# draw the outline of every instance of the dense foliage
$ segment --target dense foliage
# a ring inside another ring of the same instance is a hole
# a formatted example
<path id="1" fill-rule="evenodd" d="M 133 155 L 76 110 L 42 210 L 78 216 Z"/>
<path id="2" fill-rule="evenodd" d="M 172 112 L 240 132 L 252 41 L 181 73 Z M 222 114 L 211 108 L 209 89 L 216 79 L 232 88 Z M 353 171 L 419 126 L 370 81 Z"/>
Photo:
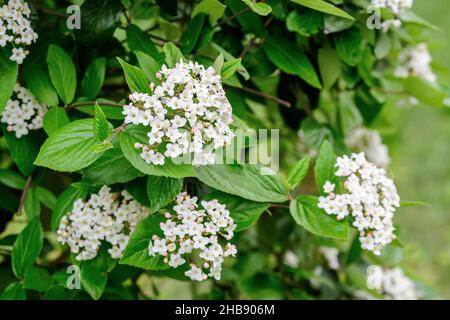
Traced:
<path id="1" fill-rule="evenodd" d="M 135 0 L 38 1 L 0 0 L 0 103 L 2 131 L 0 139 L 0 298 L 10 299 L 150 299 L 182 297 L 216 299 L 286 299 L 359 298 L 417 299 L 433 296 L 432 291 L 401 266 L 401 226 L 395 226 L 395 208 L 421 203 L 400 201 L 389 167 L 389 153 L 380 136 L 395 131 L 402 109 L 419 103 L 438 108 L 448 103 L 447 91 L 435 76 L 422 30 L 436 28 L 410 11 L 412 1 L 326 0 Z M 259 157 L 258 163 L 217 163 L 216 151 L 242 150 L 246 159 L 254 159 L 257 148 L 270 150 L 271 162 Z M 259 129 L 273 129 L 263 138 L 257 134 Z M 191 163 L 176 161 L 191 154 L 194 158 Z M 245 137 L 241 140 L 232 134 L 237 130 Z"/>

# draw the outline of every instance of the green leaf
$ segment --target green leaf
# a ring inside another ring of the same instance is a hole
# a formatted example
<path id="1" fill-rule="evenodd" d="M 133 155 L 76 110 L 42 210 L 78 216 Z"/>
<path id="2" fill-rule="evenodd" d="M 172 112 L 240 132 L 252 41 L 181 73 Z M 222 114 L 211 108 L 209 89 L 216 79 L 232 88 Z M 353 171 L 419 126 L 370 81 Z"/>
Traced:
<path id="1" fill-rule="evenodd" d="M 43 187 L 38 186 L 36 189 L 36 192 L 40 202 L 46 206 L 49 209 L 53 210 L 56 206 L 57 200 L 56 196 L 49 190 Z"/>
<path id="2" fill-rule="evenodd" d="M 208 165 L 195 167 L 198 179 L 209 186 L 221 191 L 247 199 L 259 202 L 285 202 L 288 198 L 288 191 L 282 182 L 280 177 L 276 175 L 264 175 L 263 167 L 256 165 Z"/>
<path id="3" fill-rule="evenodd" d="M 132 92 L 151 93 L 149 85 L 147 78 L 144 73 L 140 68 L 133 66 L 129 64 L 120 58 L 117 58 L 122 67 L 123 68 L 127 84 L 129 88 Z"/>
<path id="4" fill-rule="evenodd" d="M 400 207 L 404 207 L 419 206 L 431 207 L 431 204 L 427 203 L 428 202 L 418 201 L 401 201 L 400 203 Z"/>
<path id="5" fill-rule="evenodd" d="M 11 156 L 18 167 L 21 173 L 25 176 L 29 176 L 34 169 L 33 161 L 34 161 L 39 151 L 39 140 L 38 136 L 36 132 L 31 132 L 27 135 L 23 136 L 18 140 L 13 132 L 6 131 L 6 127 L 7 126 L 3 125 L 4 136 L 8 145 Z"/>
<path id="6" fill-rule="evenodd" d="M 84 261 L 81 264 L 80 273 L 81 279 L 81 283 L 83 287 L 86 291 L 94 300 L 98 300 L 104 292 L 106 286 L 107 280 L 107 274 L 98 268 L 95 262 L 96 259 L 92 260 Z"/>
<path id="7" fill-rule="evenodd" d="M 58 96 L 50 81 L 49 76 L 44 66 L 39 66 L 33 63 L 24 63 L 23 77 L 28 88 L 33 94 L 40 102 L 49 106 L 58 106 Z"/>
<path id="8" fill-rule="evenodd" d="M 309 165 L 311 157 L 309 156 L 305 156 L 305 157 L 298 161 L 294 167 L 291 171 L 289 175 L 288 182 L 289 185 L 291 190 L 292 190 L 300 184 L 304 179 L 308 173 Z"/>
<path id="9" fill-rule="evenodd" d="M 164 207 L 168 204 L 172 202 L 175 198 L 181 191 L 183 187 L 183 179 L 178 179 L 166 177 L 153 176 L 149 176 L 147 182 L 147 192 L 150 203 L 150 207 L 153 213 Z"/>
<path id="10" fill-rule="evenodd" d="M 129 241 L 127 246 L 119 263 L 141 268 L 148 270 L 163 270 L 169 267 L 163 262 L 163 258 L 161 255 L 149 256 L 148 250 L 150 241 L 153 235 L 163 237 L 163 233 L 160 227 L 160 223 L 166 220 L 163 215 L 152 215 L 139 222 Z"/>
<path id="11" fill-rule="evenodd" d="M 190 54 L 194 49 L 196 45 L 204 24 L 205 16 L 207 15 L 203 14 L 198 14 L 191 18 L 188 23 L 187 27 L 187 31 L 183 35 L 181 40 L 182 44 L 182 54 L 186 55 Z"/>
<path id="12" fill-rule="evenodd" d="M 18 73 L 18 66 L 15 62 L 10 60 L 6 54 L 5 50 L 0 50 L 0 71 L 1 69 L 0 76 L 0 113 L 2 112 L 7 102 L 13 93 L 13 89 L 17 79 Z"/>
<path id="13" fill-rule="evenodd" d="M 93 99 L 99 94 L 102 87 L 105 79 L 106 65 L 106 57 L 102 57 L 97 59 L 90 63 L 85 73 L 81 83 L 81 94 L 86 97 Z"/>
<path id="14" fill-rule="evenodd" d="M 221 76 L 222 80 L 229 78 L 235 74 L 235 73 L 239 68 L 241 64 L 241 59 L 239 58 L 235 59 L 234 59 L 226 61 L 223 65 L 221 69 Z"/>
<path id="15" fill-rule="evenodd" d="M 29 188 L 28 192 L 27 192 L 24 204 L 24 211 L 28 219 L 31 220 L 36 217 L 39 217 L 40 215 L 41 210 L 39 197 L 35 187 L 34 186 L 30 188 Z"/>
<path id="16" fill-rule="evenodd" d="M 81 29 L 75 31 L 76 39 L 81 43 L 92 46 L 97 46 L 112 37 L 115 29 L 120 21 L 121 9 L 122 9 L 120 0 L 91 0 L 87 1 L 84 1 L 80 8 L 81 16 Z"/>
<path id="17" fill-rule="evenodd" d="M 195 176 L 195 172 L 190 164 L 176 164 L 170 159 L 166 159 L 166 163 L 163 165 L 157 165 L 147 164 L 140 156 L 141 151 L 133 146 L 137 143 L 148 144 L 148 139 L 147 134 L 150 130 L 143 126 L 128 125 L 125 130 L 120 133 L 120 145 L 124 155 L 129 162 L 138 170 L 148 175 L 160 176 L 164 176 L 176 178 L 192 177 Z"/>
<path id="18" fill-rule="evenodd" d="M 94 123 L 93 127 L 94 133 L 94 137 L 101 142 L 107 139 L 110 135 L 111 131 L 110 126 L 111 126 L 106 119 L 106 117 L 102 109 L 96 103 L 94 113 Z"/>
<path id="19" fill-rule="evenodd" d="M 152 57 L 145 53 L 140 51 L 133 51 L 136 56 L 139 64 L 146 76 L 149 81 L 154 83 L 158 83 L 161 81 L 156 77 L 156 73 L 160 70 L 161 66 L 160 64 L 155 61 Z"/>
<path id="20" fill-rule="evenodd" d="M 57 229 L 59 225 L 60 219 L 65 215 L 71 212 L 74 202 L 79 199 L 84 199 L 89 192 L 81 188 L 77 188 L 72 186 L 67 187 L 59 197 L 55 205 L 52 215 L 51 224 L 51 228 L 53 231 Z"/>
<path id="21" fill-rule="evenodd" d="M 344 11 L 333 5 L 323 0 L 290 0 L 293 2 L 302 6 L 304 6 L 317 11 L 323 12 L 329 14 L 352 20 L 354 20 L 354 18 L 350 15 Z"/>
<path id="22" fill-rule="evenodd" d="M 97 100 L 100 107 L 102 109 L 105 114 L 106 118 L 114 120 L 122 120 L 126 117 L 121 113 L 123 112 L 123 108 L 119 106 L 111 106 L 102 104 L 102 102 L 114 102 L 112 101 L 107 101 L 104 99 L 101 99 Z M 82 112 L 90 115 L 94 115 L 95 109 L 95 103 L 91 103 L 93 104 L 82 106 L 76 107 L 76 109 Z"/>
<path id="23" fill-rule="evenodd" d="M 51 82 L 59 96 L 66 105 L 72 102 L 74 98 L 77 84 L 76 74 L 76 70 L 71 58 L 65 51 L 56 45 L 51 44 L 48 49 L 47 57 L 47 61 L 49 72 Z"/>
<path id="24" fill-rule="evenodd" d="M 139 51 L 144 53 L 148 55 L 156 61 L 163 59 L 162 55 L 157 49 L 155 45 L 148 35 L 135 25 L 132 24 L 127 27 L 127 37 L 128 45 L 131 51 Z"/>
<path id="25" fill-rule="evenodd" d="M 255 2 L 252 0 L 241 0 L 248 6 L 249 6 L 252 11 L 262 16 L 266 16 L 271 13 L 272 9 L 270 5 L 266 3 L 262 2 Z"/>
<path id="26" fill-rule="evenodd" d="M 425 80 L 415 77 L 409 77 L 404 80 L 404 92 L 418 99 L 420 102 L 430 106 L 437 107 L 442 107 L 444 103 L 444 99 L 446 98 L 446 94 L 436 85 Z"/>
<path id="27" fill-rule="evenodd" d="M 24 277 L 24 281 L 23 286 L 25 289 L 34 290 L 42 292 L 48 291 L 46 290 L 53 285 L 53 280 L 50 276 L 47 270 L 43 268 L 37 267 L 32 266 L 25 271 Z"/>
<path id="28" fill-rule="evenodd" d="M 226 209 L 230 211 L 230 215 L 233 219 L 237 226 L 236 227 L 235 232 L 243 231 L 249 228 L 258 220 L 262 213 L 268 209 L 270 205 L 266 203 L 256 202 L 244 199 L 240 197 L 224 193 L 217 191 L 215 191 L 206 196 L 207 200 L 217 199 L 220 203 L 226 205 Z"/>
<path id="29" fill-rule="evenodd" d="M 98 145 L 98 141 L 94 136 L 93 129 L 94 119 L 84 119 L 72 122 L 63 127 L 49 137 L 43 144 L 34 165 L 46 167 L 57 171 L 72 172 L 77 171 L 88 166 L 100 157 L 101 153 L 94 152 L 94 147 Z"/>
<path id="30" fill-rule="evenodd" d="M 241 12 L 247 7 L 245 3 L 241 0 L 227 0 L 226 2 L 228 7 L 235 16 L 236 14 L 236 18 L 244 31 L 247 31 L 254 34 L 258 37 L 264 37 L 267 32 L 262 17 L 258 15 L 251 11 Z"/>
<path id="31" fill-rule="evenodd" d="M 204 0 L 195 5 L 195 6 L 192 12 L 191 17 L 195 17 L 197 15 L 201 13 L 206 13 L 209 17 L 209 22 L 211 25 L 215 25 L 219 19 L 223 16 L 224 12 L 225 12 L 226 6 L 219 1 L 217 0 Z"/>
<path id="32" fill-rule="evenodd" d="M 295 222 L 310 232 L 318 236 L 326 237 L 335 239 L 344 240 L 348 239 L 349 235 L 349 228 L 347 220 L 339 221 L 334 217 L 327 214 L 324 211 L 317 207 L 318 199 L 313 196 L 300 196 L 296 199 L 291 201 L 290 206 L 290 212 Z"/>
<path id="33" fill-rule="evenodd" d="M 95 185 L 109 185 L 117 183 L 124 183 L 132 180 L 135 178 L 144 175 L 139 170 L 135 169 L 125 157 L 121 149 L 119 148 L 113 148 L 104 152 L 103 155 L 87 168 L 84 173 L 84 179 L 91 181 Z"/>
<path id="34" fill-rule="evenodd" d="M 165 54 L 165 60 L 169 68 L 175 67 L 176 63 L 177 63 L 182 59 L 184 58 L 182 52 L 173 43 L 169 42 L 168 42 L 164 44 L 163 49 L 163 50 Z"/>
<path id="35" fill-rule="evenodd" d="M 362 60 L 363 51 L 361 47 L 362 39 L 359 29 L 352 28 L 352 29 L 337 33 L 334 36 L 335 44 L 337 52 L 340 58 L 347 64 L 351 66 L 356 66 Z"/>
<path id="36" fill-rule="evenodd" d="M 27 268 L 33 265 L 34 262 L 39 255 L 43 244 L 43 233 L 39 217 L 35 217 L 35 218 L 28 223 L 28 224 L 18 236 L 15 241 L 13 246 L 12 255 L 12 268 L 15 275 L 19 278 L 23 277 Z"/>
<path id="37" fill-rule="evenodd" d="M 314 169 L 316 182 L 317 187 L 320 194 L 324 194 L 323 186 L 328 180 L 332 183 L 336 183 L 337 179 L 335 175 L 335 171 L 336 156 L 330 143 L 326 139 L 322 144 L 319 153 Z"/>
<path id="38" fill-rule="evenodd" d="M 52 134 L 69 123 L 69 119 L 66 112 L 64 108 L 56 107 L 51 107 L 46 113 L 43 120 L 43 125 L 44 129 L 48 136 L 52 135 Z"/>
<path id="39" fill-rule="evenodd" d="M 26 180 L 26 179 L 16 172 L 8 169 L 0 169 L 0 182 L 9 187 L 14 189 L 21 190 L 25 188 Z"/>
<path id="40" fill-rule="evenodd" d="M 0 296 L 0 300 L 26 300 L 26 293 L 21 283 L 17 282 L 14 282 L 9 285 L 8 286 Z"/>
<path id="41" fill-rule="evenodd" d="M 328 89 L 336 82 L 340 75 L 341 71 L 341 62 L 338 55 L 337 55 L 336 51 L 330 48 L 324 49 L 319 49 L 318 55 L 318 59 L 319 69 L 324 89 Z"/>
<path id="42" fill-rule="evenodd" d="M 303 13 L 299 13 L 296 11 L 292 11 L 289 15 L 286 20 L 286 26 L 289 31 L 296 32 L 304 36 L 308 37 L 317 33 L 324 27 L 324 22 L 322 14 L 315 11 L 307 11 Z"/>
<path id="43" fill-rule="evenodd" d="M 224 62 L 224 57 L 223 53 L 220 53 L 215 60 L 213 66 L 214 69 L 216 74 L 221 74 L 222 67 Z"/>
<path id="44" fill-rule="evenodd" d="M 281 38 L 269 37 L 264 47 L 265 51 L 272 62 L 279 68 L 286 73 L 298 76 L 314 87 L 321 89 L 320 81 L 314 68 L 304 53 L 299 49 L 286 40 Z"/>

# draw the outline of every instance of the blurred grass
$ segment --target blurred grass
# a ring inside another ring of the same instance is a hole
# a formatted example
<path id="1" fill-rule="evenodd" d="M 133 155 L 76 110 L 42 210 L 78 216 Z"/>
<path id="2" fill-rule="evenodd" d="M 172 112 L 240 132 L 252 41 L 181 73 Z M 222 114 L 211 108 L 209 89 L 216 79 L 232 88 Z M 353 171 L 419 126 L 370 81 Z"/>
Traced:
<path id="1" fill-rule="evenodd" d="M 414 207 L 402 208 L 397 216 L 396 221 L 401 228 L 401 240 L 406 245 L 405 264 L 433 286 L 442 298 L 450 298 L 450 240 L 450 114 L 449 110 L 435 109 L 427 107 L 415 107 L 405 111 L 400 131 L 391 149 L 392 167 L 401 196 L 403 200 L 418 200 L 430 203 L 431 207 Z M 450 75 L 445 69 L 450 70 L 450 38 L 447 31 L 450 27 L 450 20 L 447 13 L 450 8 L 450 0 L 416 0 L 414 11 L 441 29 L 437 32 L 428 32 L 424 35 L 434 58 L 434 64 L 437 69 L 441 81 L 448 85 L 450 84 Z"/>

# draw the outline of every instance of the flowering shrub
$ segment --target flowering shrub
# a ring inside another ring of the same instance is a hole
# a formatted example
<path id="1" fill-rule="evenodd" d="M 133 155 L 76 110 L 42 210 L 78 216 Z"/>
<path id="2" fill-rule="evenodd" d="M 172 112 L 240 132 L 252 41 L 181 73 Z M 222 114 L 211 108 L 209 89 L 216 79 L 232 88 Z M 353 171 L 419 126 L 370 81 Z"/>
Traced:
<path id="1" fill-rule="evenodd" d="M 395 225 L 394 214 L 402 205 L 389 165 L 395 153 L 389 152 L 389 133 L 395 132 L 399 117 L 410 109 L 398 107 L 419 104 L 441 108 L 450 100 L 433 67 L 423 31 L 434 27 L 411 11 L 413 1 L 365 0 L 281 0 L 255 1 L 227 0 L 165 1 L 98 0 L 80 1 L 79 16 L 70 16 L 59 1 L 0 1 L 0 108 L 2 128 L 0 142 L 0 279 L 1 299 L 167 299 L 167 292 L 177 292 L 184 298 L 219 299 L 370 299 L 409 299 L 428 298 L 416 276 L 397 259 L 402 248 L 402 227 Z M 380 265 L 374 274 L 365 271 L 371 265 Z M 79 18 L 79 29 L 68 23 Z"/>

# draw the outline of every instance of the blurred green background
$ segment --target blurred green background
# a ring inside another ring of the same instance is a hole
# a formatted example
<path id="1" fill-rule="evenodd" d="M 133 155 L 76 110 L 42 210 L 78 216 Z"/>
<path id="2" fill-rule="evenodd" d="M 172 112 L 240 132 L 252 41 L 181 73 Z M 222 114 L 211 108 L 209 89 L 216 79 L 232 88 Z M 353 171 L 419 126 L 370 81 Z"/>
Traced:
<path id="1" fill-rule="evenodd" d="M 392 167 L 402 200 L 418 200 L 430 203 L 430 207 L 414 207 L 402 208 L 396 218 L 397 225 L 401 226 L 401 240 L 405 246 L 404 265 L 408 266 L 414 274 L 417 274 L 433 287 L 442 298 L 450 299 L 450 117 L 450 109 L 435 109 L 428 107 L 414 107 L 403 111 L 401 130 L 390 144 L 391 156 L 393 160 Z M 424 35 L 429 43 L 429 47 L 434 59 L 434 66 L 442 82 L 450 86 L 450 38 L 447 31 L 450 27 L 450 20 L 448 14 L 450 7 L 450 0 L 416 0 L 414 7 L 416 13 L 440 28 L 438 32 L 428 32 Z"/>

